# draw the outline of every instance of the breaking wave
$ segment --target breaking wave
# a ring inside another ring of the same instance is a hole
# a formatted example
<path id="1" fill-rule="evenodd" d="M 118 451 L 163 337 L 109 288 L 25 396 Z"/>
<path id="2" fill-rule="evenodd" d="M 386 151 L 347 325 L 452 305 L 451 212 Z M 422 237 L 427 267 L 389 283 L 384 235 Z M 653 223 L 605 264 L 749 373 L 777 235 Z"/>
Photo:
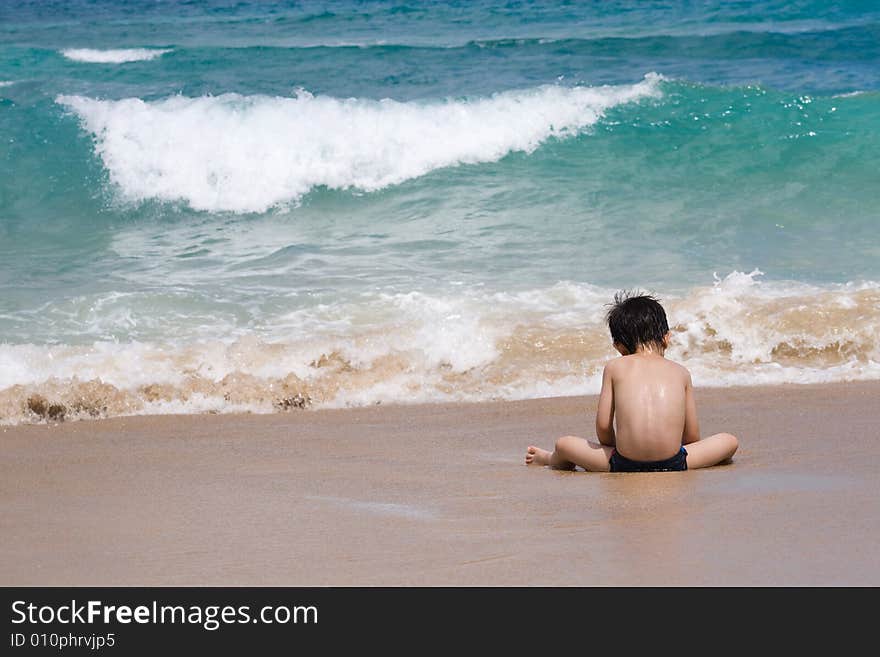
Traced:
<path id="1" fill-rule="evenodd" d="M 79 48 L 81 49 L 66 49 L 61 51 L 62 55 L 68 59 L 79 62 L 90 63 L 115 64 L 153 60 L 173 50 L 169 49 L 148 49 L 144 48 L 128 49 L 108 49 L 104 50 Z"/>
<path id="2" fill-rule="evenodd" d="M 660 76 L 651 73 L 639 84 L 601 87 L 566 87 L 549 85 L 531 89 L 496 93 L 489 97 L 426 102 L 323 97 L 301 91 L 292 97 L 246 96 L 231 93 L 193 98 L 177 96 L 151 102 L 140 99 L 101 100 L 79 96 L 59 96 L 56 102 L 76 113 L 95 140 L 95 150 L 123 199 L 136 203 L 147 200 L 182 201 L 198 211 L 263 212 L 277 205 L 296 201 L 315 187 L 376 191 L 445 167 L 498 161 L 512 152 L 532 152 L 548 139 L 575 136 L 596 123 L 610 107 L 660 94 Z"/>
<path id="3" fill-rule="evenodd" d="M 598 393 L 603 365 L 615 355 L 602 318 L 613 291 L 585 284 L 565 282 L 546 288 L 514 293 L 490 293 L 473 289 L 451 297 L 421 293 L 380 294 L 366 300 L 293 311 L 273 319 L 274 335 L 241 334 L 227 339 L 171 339 L 153 342 L 97 342 L 86 345 L 0 345 L 0 423 L 154 413 L 267 412 L 305 408 L 448 401 L 479 401 Z M 672 338 L 667 356 L 690 368 L 697 386 L 837 382 L 880 378 L 880 284 L 871 282 L 818 286 L 792 282 L 762 282 L 758 270 L 748 273 L 735 272 L 707 287 L 696 288 L 683 295 L 660 294 L 669 316 Z"/>

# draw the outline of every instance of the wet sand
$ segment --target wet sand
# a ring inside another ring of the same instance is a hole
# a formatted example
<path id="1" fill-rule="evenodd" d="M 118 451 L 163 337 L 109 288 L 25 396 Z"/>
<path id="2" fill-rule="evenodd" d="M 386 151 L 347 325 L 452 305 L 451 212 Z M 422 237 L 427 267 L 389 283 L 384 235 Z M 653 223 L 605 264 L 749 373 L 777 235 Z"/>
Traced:
<path id="1" fill-rule="evenodd" d="M 880 382 L 810 386 L 784 386 L 697 390 L 698 407 L 703 433 L 730 431 L 741 438 L 733 464 L 683 473 L 633 474 L 566 473 L 522 464 L 527 444 L 550 447 L 555 437 L 569 432 L 592 437 L 594 397 L 455 405 L 383 406 L 349 410 L 297 411 L 273 415 L 157 416 L 4 428 L 0 432 L 0 585 L 777 585 L 880 585 L 880 476 Z"/>

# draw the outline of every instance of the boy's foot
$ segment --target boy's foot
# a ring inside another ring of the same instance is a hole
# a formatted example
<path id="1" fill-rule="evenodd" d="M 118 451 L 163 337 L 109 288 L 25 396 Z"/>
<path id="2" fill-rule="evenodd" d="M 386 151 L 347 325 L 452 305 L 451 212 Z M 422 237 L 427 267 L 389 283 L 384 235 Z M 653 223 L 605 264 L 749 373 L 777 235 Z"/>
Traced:
<path id="1" fill-rule="evenodd" d="M 525 460 L 526 465 L 536 464 L 537 465 L 548 465 L 550 461 L 551 452 L 534 446 L 529 446 L 526 453 Z"/>

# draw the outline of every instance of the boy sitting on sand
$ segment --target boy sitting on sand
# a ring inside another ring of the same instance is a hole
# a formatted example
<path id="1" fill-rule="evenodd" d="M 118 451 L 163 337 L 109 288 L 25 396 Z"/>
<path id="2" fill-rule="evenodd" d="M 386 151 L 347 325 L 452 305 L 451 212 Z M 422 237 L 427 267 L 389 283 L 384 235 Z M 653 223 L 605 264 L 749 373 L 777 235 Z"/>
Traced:
<path id="1" fill-rule="evenodd" d="M 597 444 L 575 436 L 565 436 L 557 439 L 553 453 L 533 446 L 528 447 L 525 459 L 526 464 L 548 465 L 556 469 L 574 469 L 577 465 L 589 471 L 633 472 L 685 470 L 712 466 L 731 458 L 738 446 L 737 437 L 723 432 L 701 440 L 691 378 L 687 369 L 663 357 L 670 337 L 665 310 L 653 296 L 616 293 L 607 319 L 614 346 L 622 356 L 609 362 L 604 369 L 596 419 Z"/>

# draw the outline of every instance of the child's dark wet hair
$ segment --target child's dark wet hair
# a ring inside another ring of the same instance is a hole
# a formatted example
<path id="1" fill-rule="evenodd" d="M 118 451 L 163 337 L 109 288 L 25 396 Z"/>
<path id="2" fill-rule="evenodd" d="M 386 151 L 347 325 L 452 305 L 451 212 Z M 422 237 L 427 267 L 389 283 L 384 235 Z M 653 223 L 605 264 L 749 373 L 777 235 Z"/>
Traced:
<path id="1" fill-rule="evenodd" d="M 629 354 L 634 354 L 640 345 L 662 349 L 664 338 L 669 330 L 666 314 L 658 299 L 650 295 L 624 290 L 615 294 L 613 303 L 606 317 L 613 341 L 623 346 Z"/>

